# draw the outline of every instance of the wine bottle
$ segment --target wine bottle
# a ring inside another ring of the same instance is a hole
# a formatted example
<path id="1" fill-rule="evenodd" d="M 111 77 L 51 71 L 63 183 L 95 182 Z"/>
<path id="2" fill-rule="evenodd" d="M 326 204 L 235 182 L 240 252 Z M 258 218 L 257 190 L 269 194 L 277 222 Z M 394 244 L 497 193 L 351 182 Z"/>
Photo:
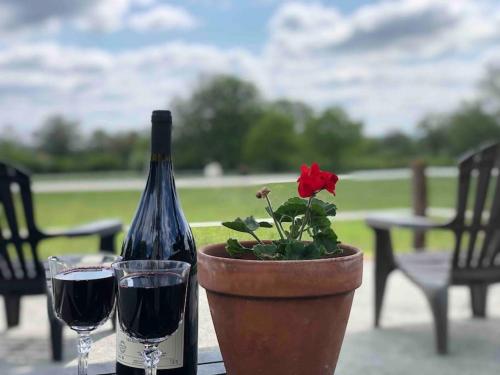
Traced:
<path id="1" fill-rule="evenodd" d="M 158 368 L 158 375 L 194 375 L 197 371 L 198 307 L 197 260 L 195 244 L 191 230 L 183 214 L 176 191 L 171 156 L 171 142 L 172 120 L 170 111 L 154 111 L 152 115 L 151 156 L 148 179 L 133 220 L 123 245 L 121 254 L 124 260 L 174 260 L 185 261 L 191 264 L 191 268 L 184 320 L 176 333 L 160 345 L 160 349 L 163 353 Z M 131 341 L 117 324 L 116 352 L 117 356 L 116 370 L 118 375 L 144 375 L 142 354 L 143 345 Z"/>

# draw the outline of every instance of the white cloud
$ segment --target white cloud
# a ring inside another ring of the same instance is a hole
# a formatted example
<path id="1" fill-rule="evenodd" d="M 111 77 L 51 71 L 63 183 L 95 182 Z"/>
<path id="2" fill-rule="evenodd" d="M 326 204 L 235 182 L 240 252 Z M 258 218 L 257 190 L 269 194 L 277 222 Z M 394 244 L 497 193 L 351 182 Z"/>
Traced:
<path id="1" fill-rule="evenodd" d="M 80 29 L 106 32 L 116 30 L 121 27 L 125 16 L 133 5 L 144 5 L 151 4 L 151 0 L 26 0 L 22 1 L 16 0 L 5 0 L 0 3 L 0 33 L 7 42 L 10 37 L 27 36 L 39 36 L 39 31 L 58 31 L 63 23 L 74 25 Z"/>
<path id="2" fill-rule="evenodd" d="M 0 109 L 3 124 L 22 123 L 32 128 L 40 123 L 47 113 L 60 112 L 81 119 L 88 128 L 105 125 L 116 128 L 137 126 L 146 122 L 152 108 L 163 107 L 175 96 L 188 94 L 199 76 L 217 73 L 236 74 L 257 83 L 267 97 L 273 98 L 284 96 L 308 102 L 317 108 L 338 104 L 344 106 L 353 116 L 366 122 L 368 133 L 379 134 L 390 129 L 411 130 L 417 120 L 430 111 L 444 111 L 452 108 L 465 98 L 475 95 L 478 81 L 487 63 L 500 62 L 500 4 L 488 1 L 401 0 L 380 2 L 364 6 L 346 15 L 333 6 L 316 3 L 282 2 L 269 23 L 269 37 L 261 52 L 251 52 L 244 48 L 222 48 L 207 44 L 173 41 L 118 53 L 96 49 L 62 46 L 55 43 L 29 43 L 0 49 Z M 180 27 L 178 19 L 168 12 L 159 17 L 160 12 L 149 11 L 150 3 L 141 6 L 134 0 L 140 11 L 130 18 L 129 9 L 130 1 L 119 0 L 120 17 L 114 18 L 109 9 L 93 7 L 93 11 L 101 12 L 101 21 L 87 27 L 106 30 L 133 26 L 137 29 Z M 160 5 L 153 5 L 153 9 L 171 9 Z"/>
<path id="3" fill-rule="evenodd" d="M 7 49 L 0 54 L 0 68 L 21 71 L 25 71 L 34 70 L 42 72 L 69 73 L 73 73 L 84 72 L 93 73 L 106 70 L 112 63 L 112 59 L 110 54 L 98 49 L 84 49 L 72 47 L 66 47 L 53 43 L 38 43 L 36 44 L 31 44 L 15 46 Z"/>
<path id="4" fill-rule="evenodd" d="M 486 1 L 458 0 L 413 0 L 389 1 L 388 0 L 361 7 L 349 15 L 340 14 L 335 8 L 319 4 L 309 4 L 293 2 L 283 4 L 273 17 L 271 23 L 271 47 L 292 55 L 298 52 L 305 54 L 350 54 L 385 53 L 397 58 L 408 56 L 415 58 L 436 56 L 441 53 L 471 48 L 478 43 L 500 38 L 498 24 L 500 20 L 500 8 L 497 3 Z"/>
<path id="5" fill-rule="evenodd" d="M 80 29 L 88 31 L 108 32 L 115 31 L 122 27 L 124 18 L 132 3 L 131 0 L 101 0 L 83 14 L 76 18 L 76 24 Z"/>
<path id="6" fill-rule="evenodd" d="M 150 6 L 156 3 L 157 0 L 132 0 L 132 3 L 137 6 L 142 7 Z"/>
<path id="7" fill-rule="evenodd" d="M 25 28 L 38 26 L 55 19 L 59 19 L 67 17 L 70 18 L 78 15 L 97 5 L 99 0 L 45 0 L 41 1 L 33 0 L 3 0 L 0 4 L 0 28 L 2 31 L 11 30 L 17 30 Z"/>
<path id="8" fill-rule="evenodd" d="M 83 120 L 88 129 L 98 126 L 109 126 L 114 128 L 135 127 L 146 122 L 151 108 L 163 107 L 175 96 L 187 94 L 199 76 L 225 72 L 250 77 L 254 74 L 252 70 L 258 63 L 250 53 L 238 49 L 224 50 L 210 46 L 180 42 L 171 42 L 132 51 L 112 54 L 97 49 L 65 47 L 53 43 L 29 44 L 8 48 L 0 53 L 0 112 L 2 116 L 2 124 L 21 124 L 30 129 L 36 128 L 47 114 L 56 112 Z"/>
<path id="9" fill-rule="evenodd" d="M 295 2 L 282 4 L 270 22 L 270 38 L 266 47 L 263 60 L 267 62 L 269 76 L 272 80 L 271 92 L 275 95 L 287 95 L 299 99 L 307 99 L 319 106 L 339 104 L 348 108 L 353 115 L 366 121 L 369 133 L 378 133 L 395 128 L 410 130 L 417 120 L 427 112 L 449 110 L 461 100 L 475 94 L 477 82 L 483 71 L 484 65 L 493 60 L 492 54 L 500 45 L 500 4 L 488 1 L 456 0 L 403 0 L 399 1 L 384 1 L 363 6 L 349 14 L 344 14 L 333 7 L 317 3 L 309 4 Z"/>
<path id="10" fill-rule="evenodd" d="M 176 28 L 185 29 L 194 28 L 197 24 L 196 19 L 181 7 L 170 5 L 155 5 L 158 0 L 29 0 L 25 1 L 11 0 L 4 0 L 0 5 L 0 34 L 10 37 L 26 34 L 36 35 L 41 31 L 59 31 L 63 23 L 74 26 L 83 31 L 102 32 L 114 32 L 130 25 L 134 30 L 143 31 L 150 29 L 171 29 Z"/>
<path id="11" fill-rule="evenodd" d="M 198 24 L 197 19 L 184 9 L 173 5 L 159 5 L 143 12 L 132 15 L 128 21 L 129 26 L 134 30 L 139 31 L 158 30 L 181 29 L 187 30 L 195 28 Z"/>

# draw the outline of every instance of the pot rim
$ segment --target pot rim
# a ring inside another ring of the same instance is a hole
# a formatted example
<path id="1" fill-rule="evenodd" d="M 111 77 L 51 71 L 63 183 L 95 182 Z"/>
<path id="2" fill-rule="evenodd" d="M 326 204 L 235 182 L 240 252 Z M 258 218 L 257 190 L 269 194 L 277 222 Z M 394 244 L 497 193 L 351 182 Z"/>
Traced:
<path id="1" fill-rule="evenodd" d="M 217 243 L 213 244 L 209 244 L 204 246 L 198 251 L 200 255 L 209 259 L 221 259 L 230 264 L 260 264 L 287 264 L 291 265 L 299 263 L 301 264 L 308 263 L 315 263 L 328 261 L 331 262 L 339 262 L 348 261 L 363 256 L 362 252 L 359 248 L 345 244 L 338 244 L 341 248 L 350 250 L 355 252 L 353 254 L 336 256 L 336 257 L 302 260 L 259 260 L 235 258 L 229 257 L 225 257 L 208 254 L 204 251 L 211 249 L 225 247 L 227 243 Z M 256 243 L 256 241 L 238 241 L 244 245 L 252 245 Z M 268 240 L 261 241 L 265 243 L 271 242 Z M 309 240 L 304 242 L 310 242 Z"/>
<path id="2" fill-rule="evenodd" d="M 287 298 L 323 296 L 349 292 L 360 286 L 362 281 L 363 253 L 357 248 L 347 245 L 340 246 L 349 251 L 350 255 L 311 260 L 285 261 L 271 261 L 240 259 L 225 257 L 224 242 L 205 246 L 199 250 L 198 267 L 198 281 L 208 291 L 222 294 L 249 297 L 274 298 Z M 256 241 L 241 241 L 245 245 L 250 245 Z"/>

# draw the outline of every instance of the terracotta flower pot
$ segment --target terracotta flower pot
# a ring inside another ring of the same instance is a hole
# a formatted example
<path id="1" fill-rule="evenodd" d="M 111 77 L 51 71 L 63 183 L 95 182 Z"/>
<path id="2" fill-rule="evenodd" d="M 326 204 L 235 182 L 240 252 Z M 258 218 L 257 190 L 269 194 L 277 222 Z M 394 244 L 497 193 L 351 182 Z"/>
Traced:
<path id="1" fill-rule="evenodd" d="M 199 282 L 206 289 L 211 313 L 228 375 L 333 375 L 336 366 L 350 312 L 355 289 L 361 285 L 362 275 L 362 253 L 358 249 L 343 245 L 344 254 L 338 258 L 304 261 L 266 261 L 229 258 L 222 243 L 203 247 L 198 257 Z"/>

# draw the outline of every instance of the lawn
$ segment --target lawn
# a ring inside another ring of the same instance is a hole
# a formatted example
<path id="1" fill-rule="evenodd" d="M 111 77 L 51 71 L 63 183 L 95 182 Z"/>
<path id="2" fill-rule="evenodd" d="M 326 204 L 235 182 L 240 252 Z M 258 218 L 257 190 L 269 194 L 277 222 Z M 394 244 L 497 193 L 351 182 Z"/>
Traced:
<path id="1" fill-rule="evenodd" d="M 81 192 L 59 193 L 41 193 L 36 195 L 35 200 L 38 222 L 43 226 L 63 226 L 72 225 L 99 218 L 112 217 L 119 218 L 125 223 L 130 223 L 140 197 L 140 191 L 117 191 L 115 192 Z M 265 216 L 263 202 L 255 198 L 257 186 L 232 188 L 187 188 L 179 189 L 179 194 L 184 211 L 189 222 L 216 221 L 232 219 L 237 216 L 252 215 L 259 217 Z M 323 194 L 322 198 L 334 201 L 340 211 L 368 210 L 411 206 L 411 189 L 409 180 L 400 179 L 384 181 L 355 181 L 347 180 L 339 182 L 337 189 L 337 195 L 333 197 Z M 455 198 L 455 180 L 447 178 L 431 178 L 429 182 L 430 207 L 453 207 Z M 296 195 L 296 184 L 272 184 L 268 186 L 272 190 L 271 197 L 275 207 L 289 197 Z"/>
<path id="2" fill-rule="evenodd" d="M 103 218 L 119 218 L 126 226 L 130 223 L 140 196 L 139 191 L 120 191 L 116 192 L 39 193 L 35 197 L 36 219 L 40 228 L 65 227 Z M 231 219 L 238 216 L 251 215 L 264 218 L 263 202 L 254 197 L 257 186 L 237 188 L 190 188 L 178 189 L 184 211 L 190 222 L 216 221 Z M 410 206 L 411 188 L 409 180 L 400 179 L 384 181 L 357 181 L 347 180 L 339 182 L 336 197 L 321 197 L 333 200 L 341 211 L 369 210 L 405 207 Z M 334 223 L 334 228 L 343 242 L 358 246 L 370 255 L 373 243 L 372 233 L 362 221 L 342 222 Z M 455 180 L 448 178 L 431 178 L 429 182 L 429 193 L 430 207 L 453 207 L 455 196 Z M 97 239 L 86 238 L 75 240 L 59 239 L 46 242 L 42 245 L 42 255 L 69 252 L 91 251 L 97 247 Z M 236 233 L 219 227 L 194 228 L 194 233 L 198 246 L 213 242 L 220 242 Z M 296 195 L 296 184 L 269 184 L 272 191 L 272 199 L 276 206 L 288 197 Z M 395 232 L 395 247 L 405 249 L 410 247 L 411 234 L 406 231 Z M 429 244 L 434 247 L 447 247 L 450 238 L 448 234 L 437 233 L 430 236 Z M 270 237 L 271 234 L 263 232 L 262 237 Z"/>

